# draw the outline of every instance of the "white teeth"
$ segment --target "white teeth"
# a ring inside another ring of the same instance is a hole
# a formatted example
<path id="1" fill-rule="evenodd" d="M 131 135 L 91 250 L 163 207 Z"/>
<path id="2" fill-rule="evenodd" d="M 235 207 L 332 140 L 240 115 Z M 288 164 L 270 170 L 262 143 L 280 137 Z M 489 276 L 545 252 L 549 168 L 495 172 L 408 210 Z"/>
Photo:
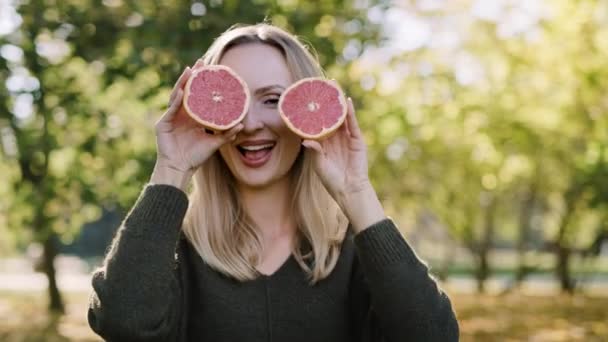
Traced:
<path id="1" fill-rule="evenodd" d="M 254 145 L 248 146 L 240 146 L 243 150 L 250 151 L 258 151 L 263 149 L 268 148 L 273 146 L 273 144 L 265 144 L 263 145 L 258 145 L 252 146 Z"/>

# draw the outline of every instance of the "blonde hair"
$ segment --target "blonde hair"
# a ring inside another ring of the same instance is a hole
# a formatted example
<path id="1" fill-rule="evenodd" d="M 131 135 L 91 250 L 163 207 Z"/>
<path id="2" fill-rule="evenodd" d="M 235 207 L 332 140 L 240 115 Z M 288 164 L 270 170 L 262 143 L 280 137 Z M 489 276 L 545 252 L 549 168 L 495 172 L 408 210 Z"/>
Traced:
<path id="1" fill-rule="evenodd" d="M 215 154 L 197 169 L 193 178 L 193 188 L 189 196 L 190 202 L 183 228 L 186 237 L 207 264 L 221 273 L 241 281 L 254 279 L 260 275 L 255 266 L 261 261 L 262 245 L 261 232 L 247 215 L 239 198 L 235 180 L 219 153 Z M 294 215 L 297 226 L 296 242 L 292 254 L 313 284 L 328 276 L 336 265 L 348 223 L 337 204 L 327 192 L 313 169 L 311 151 L 302 149 L 290 171 L 291 201 L 291 211 Z M 277 48 L 283 55 L 294 80 L 323 74 L 315 56 L 293 35 L 269 24 L 259 24 L 247 26 L 235 26 L 218 37 L 202 58 L 206 65 L 217 64 L 228 49 L 237 45 L 251 43 L 261 43 Z"/>

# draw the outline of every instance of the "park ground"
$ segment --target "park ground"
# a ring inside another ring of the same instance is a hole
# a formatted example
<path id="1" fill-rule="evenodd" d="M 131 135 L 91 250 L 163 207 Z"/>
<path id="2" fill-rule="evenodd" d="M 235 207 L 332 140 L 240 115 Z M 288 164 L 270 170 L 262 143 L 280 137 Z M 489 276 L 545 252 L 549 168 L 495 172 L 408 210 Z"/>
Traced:
<path id="1" fill-rule="evenodd" d="M 459 293 L 449 292 L 459 319 L 461 330 L 461 341 L 539 341 L 608 341 L 608 296 L 588 295 L 529 295 L 521 293 L 476 295 L 471 293 Z M 0 341 L 6 342 L 37 341 L 51 342 L 68 341 L 101 341 L 89 328 L 86 321 L 86 315 L 88 292 L 66 292 L 67 314 L 59 318 L 50 317 L 45 311 L 46 299 L 44 291 L 11 291 L 1 290 L 0 295 Z"/>

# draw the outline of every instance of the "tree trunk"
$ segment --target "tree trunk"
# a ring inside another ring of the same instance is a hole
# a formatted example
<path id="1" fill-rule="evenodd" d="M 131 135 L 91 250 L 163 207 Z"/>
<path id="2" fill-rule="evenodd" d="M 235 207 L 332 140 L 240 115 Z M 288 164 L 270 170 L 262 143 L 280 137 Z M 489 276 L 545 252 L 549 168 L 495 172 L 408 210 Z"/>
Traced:
<path id="1" fill-rule="evenodd" d="M 57 254 L 56 236 L 54 233 L 50 233 L 44 242 L 43 247 L 43 270 L 48 280 L 49 312 L 61 314 L 65 313 L 65 309 L 61 294 L 57 285 L 56 276 L 56 270 L 54 265 L 54 261 Z"/>
<path id="2" fill-rule="evenodd" d="M 570 249 L 561 245 L 557 245 L 557 254 L 558 260 L 556 269 L 558 278 L 560 283 L 561 290 L 568 293 L 573 293 L 574 289 L 574 283 L 571 277 L 569 266 L 570 254 Z"/>
<path id="3" fill-rule="evenodd" d="M 492 246 L 494 231 L 494 220 L 496 205 L 496 200 L 494 195 L 489 195 L 490 197 L 486 205 L 483 230 L 483 234 L 478 247 L 478 265 L 476 273 L 477 283 L 477 291 L 481 293 L 485 292 L 485 282 L 490 274 L 490 267 L 488 258 L 488 254 Z"/>
<path id="4" fill-rule="evenodd" d="M 561 290 L 564 292 L 571 293 L 574 291 L 574 284 L 571 278 L 569 267 L 570 252 L 571 252 L 567 245 L 566 238 L 566 232 L 576 208 L 576 202 L 580 193 L 581 192 L 571 191 L 568 197 L 566 195 L 566 209 L 560 225 L 556 240 L 554 244 L 557 260 L 556 270 L 556 275 L 560 283 Z"/>
<path id="5" fill-rule="evenodd" d="M 485 293 L 485 282 L 489 275 L 489 266 L 487 258 L 487 250 L 480 250 L 480 253 L 478 257 L 478 265 L 476 273 L 477 287 L 477 293 Z"/>
<path id="6" fill-rule="evenodd" d="M 518 263 L 515 278 L 515 282 L 514 286 L 516 287 L 520 286 L 523 281 L 530 271 L 530 269 L 527 264 L 525 255 L 527 251 L 531 222 L 537 195 L 537 188 L 535 184 L 533 184 L 522 202 L 519 220 L 519 233 L 517 245 Z"/>

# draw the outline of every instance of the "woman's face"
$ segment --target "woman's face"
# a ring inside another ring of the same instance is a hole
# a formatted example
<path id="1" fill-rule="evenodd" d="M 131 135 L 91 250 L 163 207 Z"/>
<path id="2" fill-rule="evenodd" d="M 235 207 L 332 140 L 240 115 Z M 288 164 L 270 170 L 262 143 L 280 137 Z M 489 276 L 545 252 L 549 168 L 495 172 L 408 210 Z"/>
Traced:
<path id="1" fill-rule="evenodd" d="M 251 98 L 248 112 L 241 124 L 245 126 L 238 134 L 234 142 L 224 145 L 218 150 L 239 184 L 251 187 L 263 187 L 269 185 L 286 176 L 291 168 L 301 149 L 301 138 L 289 130 L 282 120 L 278 112 L 278 103 L 281 93 L 294 82 L 284 58 L 278 49 L 261 43 L 249 43 L 236 46 L 229 49 L 220 60 L 220 64 L 230 67 L 245 81 L 251 93 Z"/>

